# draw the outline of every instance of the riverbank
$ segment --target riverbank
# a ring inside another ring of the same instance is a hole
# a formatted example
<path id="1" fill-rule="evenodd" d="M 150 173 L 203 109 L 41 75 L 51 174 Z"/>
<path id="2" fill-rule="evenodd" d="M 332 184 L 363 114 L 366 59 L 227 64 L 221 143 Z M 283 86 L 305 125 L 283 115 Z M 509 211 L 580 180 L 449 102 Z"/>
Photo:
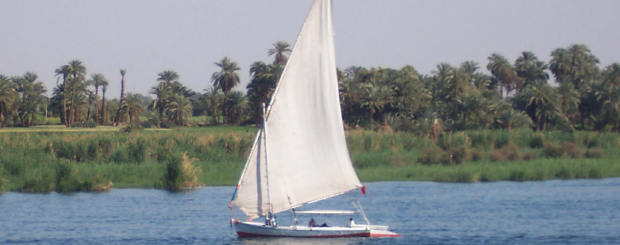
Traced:
<path id="1" fill-rule="evenodd" d="M 257 129 L 250 127 L 218 127 L 184 128 L 164 130 L 145 130 L 126 133 L 112 127 L 81 130 L 52 127 L 35 129 L 0 129 L 0 188 L 5 191 L 42 192 L 104 191 L 110 188 L 164 188 L 173 190 L 194 185 L 232 185 L 236 184 Z M 439 139 L 434 140 L 405 133 L 387 133 L 359 130 L 347 131 L 347 139 L 356 170 L 362 181 L 418 180 L 423 181 L 456 182 L 498 181 L 503 180 L 519 181 L 561 179 L 620 177 L 620 135 L 612 133 L 584 132 L 535 132 L 528 130 L 502 130 L 468 131 L 445 135 Z"/>

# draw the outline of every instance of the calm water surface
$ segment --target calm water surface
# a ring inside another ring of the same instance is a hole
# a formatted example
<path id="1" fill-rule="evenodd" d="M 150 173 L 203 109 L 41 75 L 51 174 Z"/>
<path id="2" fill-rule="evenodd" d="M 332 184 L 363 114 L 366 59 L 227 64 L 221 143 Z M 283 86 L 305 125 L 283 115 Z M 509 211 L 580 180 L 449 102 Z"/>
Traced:
<path id="1" fill-rule="evenodd" d="M 362 197 L 355 193 L 313 204 L 311 208 L 350 209 L 350 202 L 359 197 L 372 223 L 391 225 L 393 230 L 401 234 L 402 238 L 376 239 L 330 239 L 326 240 L 306 239 L 238 239 L 228 223 L 230 212 L 227 207 L 233 187 L 208 187 L 185 193 L 170 193 L 158 190 L 132 189 L 115 189 L 108 193 L 48 194 L 3 193 L 0 197 L 0 243 L 85 244 L 168 244 L 173 243 L 194 244 L 553 244 L 620 244 L 620 178 L 614 179 L 531 182 L 518 183 L 508 182 L 465 184 L 452 184 L 421 182 L 393 182 L 369 183 L 367 196 Z M 344 223 L 348 217 L 314 217 L 317 221 L 332 224 Z M 291 216 L 285 213 L 278 216 L 280 223 L 290 223 Z M 356 221 L 361 224 L 362 218 L 357 216 Z M 302 223 L 310 217 L 300 217 Z M 235 215 L 240 218 L 238 210 Z"/>

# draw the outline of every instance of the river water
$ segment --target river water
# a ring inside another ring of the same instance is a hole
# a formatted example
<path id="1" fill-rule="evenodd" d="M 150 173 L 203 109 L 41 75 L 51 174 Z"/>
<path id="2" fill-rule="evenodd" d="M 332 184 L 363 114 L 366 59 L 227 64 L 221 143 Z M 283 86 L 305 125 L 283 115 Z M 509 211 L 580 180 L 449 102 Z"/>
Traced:
<path id="1" fill-rule="evenodd" d="M 230 212 L 227 206 L 233 191 L 233 187 L 207 187 L 184 193 L 169 193 L 165 191 L 146 189 L 114 189 L 107 193 L 41 194 L 3 193 L 0 197 L 0 244 L 20 243 L 65 244 L 168 244 L 172 243 L 193 244 L 620 244 L 620 178 L 609 179 L 531 182 L 506 182 L 463 184 L 420 182 L 390 182 L 368 183 L 366 197 L 356 192 L 314 204 L 307 208 L 351 209 L 351 201 L 359 199 L 372 223 L 390 225 L 394 231 L 402 234 L 401 238 L 369 239 L 365 238 L 339 239 L 238 239 L 229 225 Z M 345 222 L 349 217 L 313 217 L 320 223 L 336 224 Z M 290 214 L 284 213 L 277 216 L 280 223 L 290 223 Z M 359 224 L 364 220 L 359 215 L 354 217 Z M 310 217 L 299 217 L 301 223 Z M 236 217 L 242 217 L 237 210 Z"/>

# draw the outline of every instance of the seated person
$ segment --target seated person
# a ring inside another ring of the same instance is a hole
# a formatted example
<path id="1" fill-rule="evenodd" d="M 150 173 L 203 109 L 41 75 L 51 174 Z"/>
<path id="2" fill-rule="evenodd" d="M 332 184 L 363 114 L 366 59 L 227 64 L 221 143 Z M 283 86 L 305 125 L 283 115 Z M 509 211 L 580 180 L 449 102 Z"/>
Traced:
<path id="1" fill-rule="evenodd" d="M 312 217 L 308 224 L 309 227 L 316 227 L 316 224 L 314 219 Z"/>
<path id="2" fill-rule="evenodd" d="M 350 217 L 349 222 L 349 227 L 351 227 L 355 226 L 355 223 L 352 217 L 351 219 Z"/>

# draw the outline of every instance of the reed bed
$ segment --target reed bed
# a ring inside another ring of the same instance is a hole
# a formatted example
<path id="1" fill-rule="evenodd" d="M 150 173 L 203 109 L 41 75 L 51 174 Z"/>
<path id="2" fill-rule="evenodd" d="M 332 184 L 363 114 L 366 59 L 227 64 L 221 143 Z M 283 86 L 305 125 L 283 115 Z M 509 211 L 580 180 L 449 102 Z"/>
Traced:
<path id="1" fill-rule="evenodd" d="M 112 127 L 75 130 L 49 127 L 12 131 L 0 130 L 0 191 L 44 192 L 105 191 L 112 187 L 162 188 L 177 191 L 201 185 L 235 185 L 257 130 L 251 127 L 223 127 L 194 127 L 163 130 L 141 130 L 124 132 Z M 436 140 L 406 133 L 353 130 L 347 132 L 347 140 L 354 165 L 362 181 L 417 180 L 426 181 L 459 182 L 497 181 L 501 180 L 522 181 L 556 179 L 620 177 L 620 138 L 618 134 L 591 132 L 535 132 L 528 130 L 492 130 L 468 131 L 446 134 Z"/>

